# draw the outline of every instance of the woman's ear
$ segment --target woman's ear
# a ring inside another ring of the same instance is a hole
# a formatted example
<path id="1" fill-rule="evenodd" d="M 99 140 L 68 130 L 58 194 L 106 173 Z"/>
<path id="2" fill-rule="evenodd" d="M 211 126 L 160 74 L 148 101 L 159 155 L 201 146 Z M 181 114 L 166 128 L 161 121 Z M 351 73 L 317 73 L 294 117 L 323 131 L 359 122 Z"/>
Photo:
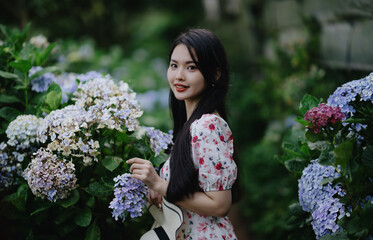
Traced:
<path id="1" fill-rule="evenodd" d="M 217 81 L 220 79 L 221 75 L 221 70 L 219 68 L 216 70 L 215 79 Z"/>

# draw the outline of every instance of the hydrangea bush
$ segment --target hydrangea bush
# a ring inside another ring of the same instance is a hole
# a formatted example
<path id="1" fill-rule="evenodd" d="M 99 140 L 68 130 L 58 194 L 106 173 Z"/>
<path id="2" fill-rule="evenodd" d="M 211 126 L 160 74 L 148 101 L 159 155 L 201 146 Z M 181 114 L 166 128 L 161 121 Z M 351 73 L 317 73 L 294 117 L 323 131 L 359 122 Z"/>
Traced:
<path id="1" fill-rule="evenodd" d="M 361 79 L 349 82 L 339 87 L 329 96 L 327 103 L 323 103 L 313 96 L 306 95 L 300 105 L 300 111 L 303 116 L 295 119 L 305 127 L 305 131 L 299 131 L 300 125 L 296 125 L 284 139 L 282 144 L 285 154 L 279 158 L 288 170 L 299 176 L 298 185 L 299 203 L 290 205 L 291 222 L 299 225 L 303 230 L 306 225 L 312 227 L 316 239 L 370 239 L 373 235 L 373 223 L 371 219 L 373 212 L 373 203 L 372 199 L 373 187 L 373 140 L 372 136 L 373 118 L 373 73 Z M 309 213 L 303 215 L 303 211 Z"/>
<path id="2" fill-rule="evenodd" d="M 139 120 L 143 112 L 134 92 L 126 82 L 115 80 L 112 76 L 93 71 L 81 74 L 63 72 L 54 66 L 46 66 L 54 45 L 40 36 L 27 41 L 28 26 L 24 31 L 10 31 L 5 34 L 8 38 L 0 46 L 1 50 L 6 47 L 13 53 L 7 56 L 8 65 L 0 68 L 0 77 L 2 81 L 1 91 L 7 93 L 0 96 L 0 116 L 4 121 L 1 126 L 0 161 L 0 211 L 2 218 L 13 220 L 1 222 L 10 230 L 3 233 L 5 238 L 16 239 L 36 238 L 71 239 L 115 239 L 119 236 L 132 235 L 136 238 L 151 226 L 152 218 L 143 212 L 146 201 L 147 188 L 142 182 L 131 178 L 125 160 L 134 157 L 149 159 L 156 168 L 169 157 L 164 153 L 172 143 L 172 135 L 150 127 L 140 126 Z M 17 38 L 22 44 L 11 44 Z M 142 220 L 131 220 L 140 216 Z"/>

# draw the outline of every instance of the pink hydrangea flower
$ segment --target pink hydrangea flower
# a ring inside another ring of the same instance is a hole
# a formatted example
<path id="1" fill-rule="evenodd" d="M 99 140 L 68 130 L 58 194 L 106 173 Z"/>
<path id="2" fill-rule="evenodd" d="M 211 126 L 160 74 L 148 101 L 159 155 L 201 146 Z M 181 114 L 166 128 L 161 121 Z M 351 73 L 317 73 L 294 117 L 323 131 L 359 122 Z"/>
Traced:
<path id="1" fill-rule="evenodd" d="M 306 112 L 304 118 L 308 123 L 308 124 L 307 128 L 312 130 L 315 133 L 320 133 L 322 128 L 328 126 L 328 124 L 330 124 L 329 126 L 331 126 L 338 122 L 340 122 L 345 118 L 345 114 L 342 113 L 339 107 L 335 107 L 329 106 L 324 103 L 322 103 Z"/>

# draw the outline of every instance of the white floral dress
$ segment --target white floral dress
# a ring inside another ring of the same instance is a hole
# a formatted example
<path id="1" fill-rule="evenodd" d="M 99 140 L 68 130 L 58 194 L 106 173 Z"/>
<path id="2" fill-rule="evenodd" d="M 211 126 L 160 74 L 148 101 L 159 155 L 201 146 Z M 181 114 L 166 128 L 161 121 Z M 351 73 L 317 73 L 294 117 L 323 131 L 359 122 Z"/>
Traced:
<path id="1" fill-rule="evenodd" d="M 218 191 L 231 189 L 237 177 L 237 167 L 232 157 L 233 153 L 233 142 L 232 133 L 227 123 L 220 117 L 213 114 L 204 114 L 201 118 L 193 122 L 190 128 L 192 141 L 191 145 L 192 149 L 192 155 L 195 167 L 198 172 L 199 182 L 200 187 L 205 191 Z M 201 240 L 214 239 L 237 239 L 234 233 L 233 227 L 227 216 L 225 217 L 218 217 L 201 215 L 183 208 L 184 221 L 177 234 L 177 239 Z M 170 176 L 169 160 L 167 160 L 161 170 L 160 175 L 162 178 L 168 181 Z"/>

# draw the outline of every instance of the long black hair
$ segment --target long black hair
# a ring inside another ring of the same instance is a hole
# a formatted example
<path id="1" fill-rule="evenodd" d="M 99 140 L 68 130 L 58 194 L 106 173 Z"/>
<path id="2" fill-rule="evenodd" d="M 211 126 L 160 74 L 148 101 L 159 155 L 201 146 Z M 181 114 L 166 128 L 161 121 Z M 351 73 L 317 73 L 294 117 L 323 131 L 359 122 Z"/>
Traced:
<path id="1" fill-rule="evenodd" d="M 184 197 L 188 197 L 192 194 L 198 191 L 202 191 L 198 183 L 198 174 L 195 168 L 191 154 L 191 142 L 190 127 L 193 122 L 204 114 L 217 111 L 222 118 L 227 121 L 225 101 L 229 86 L 229 69 L 227 60 L 225 50 L 220 40 L 210 31 L 203 29 L 191 29 L 186 32 L 178 36 L 173 42 L 169 56 L 169 61 L 176 46 L 183 44 L 187 47 L 192 59 L 202 74 L 205 80 L 205 88 L 197 105 L 189 119 L 187 119 L 185 102 L 182 100 L 177 100 L 171 89 L 170 92 L 170 106 L 174 124 L 173 135 L 174 144 L 170 158 L 170 178 L 166 196 L 169 202 L 174 202 L 181 201 Z"/>

